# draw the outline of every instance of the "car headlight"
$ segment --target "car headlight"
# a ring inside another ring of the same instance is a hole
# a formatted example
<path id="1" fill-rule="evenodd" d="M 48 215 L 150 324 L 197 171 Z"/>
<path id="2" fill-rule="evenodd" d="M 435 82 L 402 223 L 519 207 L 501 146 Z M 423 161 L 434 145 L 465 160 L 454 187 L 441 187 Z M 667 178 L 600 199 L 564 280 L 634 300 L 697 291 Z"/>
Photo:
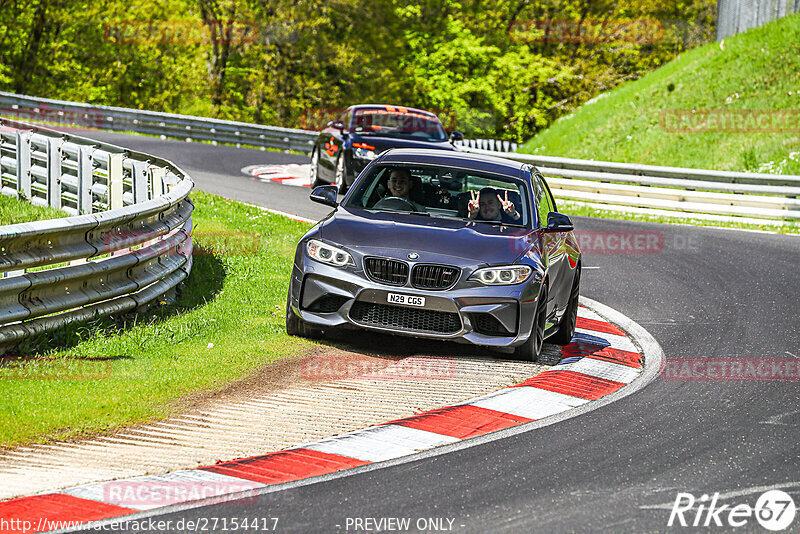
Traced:
<path id="1" fill-rule="evenodd" d="M 313 239 L 308 241 L 306 246 L 308 255 L 315 260 L 335 266 L 340 267 L 350 264 L 354 264 L 352 257 L 349 253 L 339 248 L 329 245 L 318 240 Z"/>
<path id="2" fill-rule="evenodd" d="M 485 285 L 509 285 L 521 283 L 527 280 L 533 271 L 530 267 L 523 265 L 516 265 L 512 266 L 506 266 L 482 268 L 477 270 L 470 276 L 470 280 L 475 280 Z"/>
<path id="3" fill-rule="evenodd" d="M 372 150 L 370 150 L 363 148 L 355 148 L 353 151 L 353 156 L 359 159 L 372 160 L 377 157 L 376 153 Z"/>

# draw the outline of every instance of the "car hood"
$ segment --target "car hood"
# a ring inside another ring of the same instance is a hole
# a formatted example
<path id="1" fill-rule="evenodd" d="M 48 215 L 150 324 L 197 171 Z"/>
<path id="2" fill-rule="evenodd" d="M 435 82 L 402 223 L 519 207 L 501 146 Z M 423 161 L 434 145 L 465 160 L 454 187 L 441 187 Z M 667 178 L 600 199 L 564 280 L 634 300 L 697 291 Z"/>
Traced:
<path id="1" fill-rule="evenodd" d="M 377 154 L 382 152 L 391 148 L 425 148 L 430 149 L 455 150 L 455 147 L 448 141 L 434 142 L 399 138 L 375 136 L 371 135 L 367 136 L 362 136 L 354 135 L 353 142 L 364 143 L 375 147 L 374 151 Z"/>
<path id="2" fill-rule="evenodd" d="M 535 233 L 523 228 L 478 223 L 442 218 L 418 216 L 395 212 L 371 212 L 366 210 L 339 207 L 333 215 L 319 226 L 319 237 L 333 244 L 343 246 L 362 255 L 376 255 L 406 259 L 408 254 L 412 252 L 419 254 L 418 262 L 444 262 L 460 266 L 486 264 L 493 265 L 511 263 L 529 248 L 530 242 Z"/>

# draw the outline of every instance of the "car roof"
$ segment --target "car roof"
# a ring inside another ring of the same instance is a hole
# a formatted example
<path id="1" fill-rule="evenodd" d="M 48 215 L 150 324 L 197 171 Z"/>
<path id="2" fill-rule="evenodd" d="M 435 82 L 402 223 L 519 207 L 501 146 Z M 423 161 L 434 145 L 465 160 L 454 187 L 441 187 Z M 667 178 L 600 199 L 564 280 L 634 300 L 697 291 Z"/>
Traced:
<path id="1" fill-rule="evenodd" d="M 389 104 L 357 104 L 359 105 L 354 105 L 349 108 L 355 110 L 355 109 L 378 108 L 384 109 L 389 108 L 400 108 L 404 109 L 408 111 L 428 114 L 436 118 L 436 114 L 430 111 L 412 107 Z"/>
<path id="2" fill-rule="evenodd" d="M 522 172 L 528 168 L 527 164 L 507 159 L 475 153 L 452 151 L 446 151 L 438 149 L 398 148 L 385 151 L 379 157 L 379 163 L 391 164 L 395 163 L 441 165 L 445 165 L 467 170 L 490 172 L 523 178 L 526 173 Z"/>

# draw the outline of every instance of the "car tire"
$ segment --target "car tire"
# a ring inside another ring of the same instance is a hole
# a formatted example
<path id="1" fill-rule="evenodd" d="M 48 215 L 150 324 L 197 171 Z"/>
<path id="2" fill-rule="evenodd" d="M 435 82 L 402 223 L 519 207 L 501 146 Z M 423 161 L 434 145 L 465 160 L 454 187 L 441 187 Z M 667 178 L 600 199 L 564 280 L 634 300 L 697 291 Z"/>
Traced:
<path id="1" fill-rule="evenodd" d="M 309 170 L 309 180 L 312 187 L 315 187 L 319 185 L 324 185 L 324 182 L 321 181 L 319 177 L 319 150 L 315 147 L 312 151 L 311 160 Z"/>
<path id="2" fill-rule="evenodd" d="M 313 339 L 321 337 L 323 333 L 320 329 L 311 326 L 300 318 L 294 311 L 291 305 L 290 295 L 287 295 L 286 314 L 286 331 L 288 335 Z"/>
<path id="3" fill-rule="evenodd" d="M 569 344 L 572 340 L 574 336 L 576 326 L 579 301 L 581 269 L 578 265 L 574 278 L 568 304 L 560 323 L 558 331 L 549 338 L 550 342 L 563 346 Z"/>
<path id="4" fill-rule="evenodd" d="M 531 333 L 527 340 L 515 350 L 518 358 L 527 361 L 535 362 L 539 360 L 541 355 L 544 342 L 544 336 L 546 324 L 546 306 L 548 294 L 547 287 L 544 281 L 537 302 L 536 312 L 533 321 Z"/>
<path id="5" fill-rule="evenodd" d="M 346 174 L 345 161 L 344 154 L 341 154 L 337 160 L 336 168 L 335 173 L 335 184 L 337 187 L 340 194 L 345 194 L 348 188 L 346 181 Z"/>

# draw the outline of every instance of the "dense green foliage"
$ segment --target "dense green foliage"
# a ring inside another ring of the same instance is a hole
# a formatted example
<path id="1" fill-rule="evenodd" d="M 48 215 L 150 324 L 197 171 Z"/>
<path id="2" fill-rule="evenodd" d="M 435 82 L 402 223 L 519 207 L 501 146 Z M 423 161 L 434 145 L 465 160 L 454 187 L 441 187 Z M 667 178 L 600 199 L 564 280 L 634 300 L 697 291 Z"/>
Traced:
<path id="1" fill-rule="evenodd" d="M 410 5 L 398 0 L 359 2 L 303 0 L 0 0 L 0 89 L 39 96 L 282 125 L 313 128 L 349 104 L 372 101 L 436 109 L 448 127 L 456 127 L 473 136 L 491 136 L 523 140 L 588 99 L 627 80 L 635 79 L 686 49 L 710 40 L 715 10 L 713 0 L 662 1 L 502 0 L 489 4 L 476 0 L 427 0 Z M 531 28 L 527 21 L 578 21 L 586 39 L 563 39 Z M 643 19 L 657 21 L 658 32 L 644 38 L 632 37 L 616 24 Z"/>
<path id="2" fill-rule="evenodd" d="M 739 171 L 750 171 L 800 175 L 800 83 L 800 15 L 793 15 L 717 43 L 695 49 L 637 81 L 621 86 L 584 105 L 572 114 L 563 118 L 525 144 L 521 151 L 581 158 Z M 682 123 L 680 119 L 691 116 L 693 110 L 714 111 L 716 123 Z M 757 122 L 780 117 L 786 117 L 786 121 L 764 128 Z M 729 128 L 721 119 L 741 118 L 743 127 Z M 778 114 L 772 110 L 784 110 Z"/>

